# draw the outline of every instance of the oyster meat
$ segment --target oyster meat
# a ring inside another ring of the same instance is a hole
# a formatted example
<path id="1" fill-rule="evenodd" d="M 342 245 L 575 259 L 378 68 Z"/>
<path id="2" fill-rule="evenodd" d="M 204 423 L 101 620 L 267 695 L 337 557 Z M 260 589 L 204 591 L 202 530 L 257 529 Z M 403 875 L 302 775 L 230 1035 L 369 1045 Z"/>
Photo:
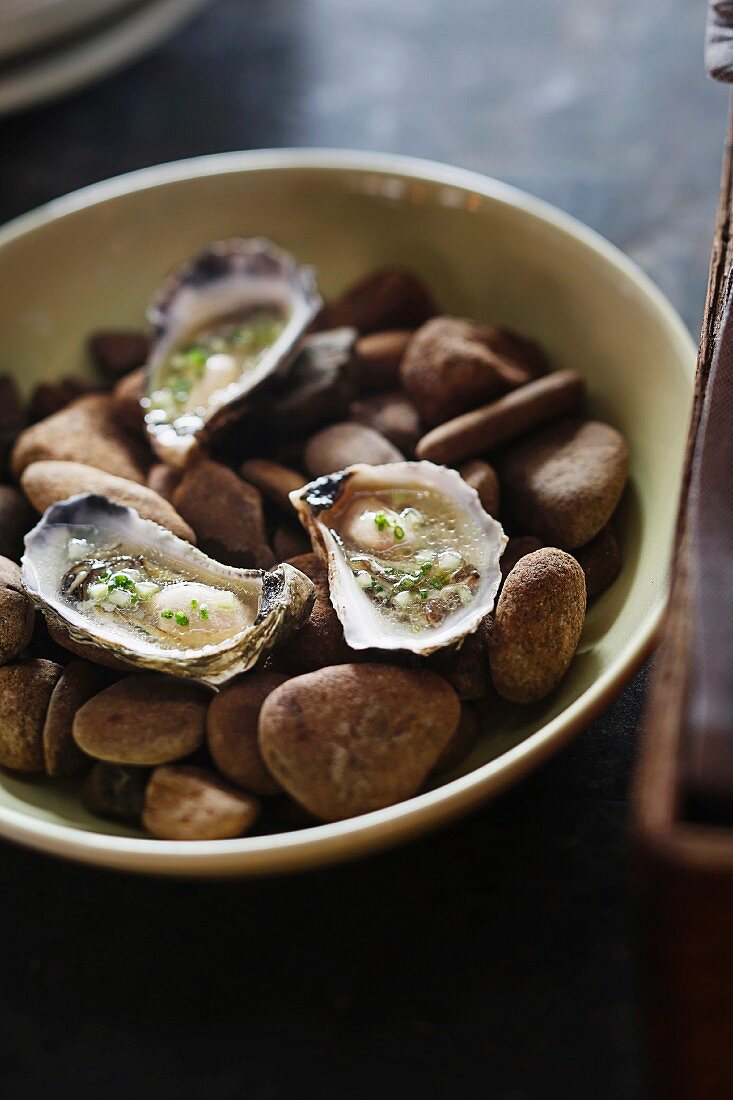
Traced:
<path id="1" fill-rule="evenodd" d="M 93 659 L 112 658 L 126 666 L 156 670 L 216 684 L 252 667 L 263 654 L 287 637 L 309 617 L 315 593 L 311 580 L 286 563 L 270 571 L 236 569 L 219 563 L 150 520 L 142 519 L 134 510 L 97 495 L 84 494 L 53 505 L 26 538 L 22 569 L 23 585 L 48 620 L 53 636 L 67 637 Z"/>
<path id="2" fill-rule="evenodd" d="M 233 239 L 212 244 L 171 275 L 154 298 L 147 315 L 153 327 L 153 339 L 147 365 L 146 391 L 143 401 L 146 425 L 154 448 L 171 465 L 183 465 L 202 432 L 212 433 L 264 382 L 288 365 L 301 338 L 322 305 L 312 268 L 300 266 L 290 254 L 263 239 Z"/>
<path id="3" fill-rule="evenodd" d="M 331 600 L 343 626 L 347 643 L 353 648 L 405 649 L 424 656 L 475 631 L 483 617 L 492 609 L 501 578 L 499 560 L 507 541 L 501 525 L 483 510 L 477 493 L 455 471 L 427 462 L 400 462 L 377 466 L 360 465 L 317 479 L 289 496 L 310 534 L 315 550 L 327 561 Z"/>

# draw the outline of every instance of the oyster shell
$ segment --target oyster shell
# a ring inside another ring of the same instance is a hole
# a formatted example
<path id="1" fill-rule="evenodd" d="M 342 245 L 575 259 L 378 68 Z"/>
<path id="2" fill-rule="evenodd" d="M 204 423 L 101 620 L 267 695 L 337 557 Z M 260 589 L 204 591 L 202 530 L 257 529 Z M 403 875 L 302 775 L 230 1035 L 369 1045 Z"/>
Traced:
<path id="1" fill-rule="evenodd" d="M 425 656 L 474 632 L 485 615 L 492 610 L 501 579 L 499 560 L 507 541 L 501 525 L 483 510 L 477 493 L 455 471 L 423 461 L 374 466 L 358 465 L 318 479 L 289 495 L 311 537 L 315 550 L 327 561 L 331 600 L 344 629 L 346 641 L 353 648 L 403 649 Z"/>
<path id="2" fill-rule="evenodd" d="M 143 399 L 146 425 L 155 449 L 171 465 L 183 465 L 200 435 L 214 432 L 263 382 L 287 366 L 301 337 L 321 307 L 313 269 L 299 266 L 292 255 L 263 239 L 233 239 L 213 243 L 171 274 L 152 301 L 147 314 L 153 327 L 153 340 L 147 363 L 146 393 Z"/>
<path id="3" fill-rule="evenodd" d="M 315 589 L 308 578 L 286 563 L 270 571 L 236 569 L 219 563 L 152 521 L 141 518 L 135 511 L 98 495 L 83 494 L 52 505 L 26 539 L 21 573 L 25 588 L 48 620 L 50 629 L 87 650 L 91 660 L 113 658 L 125 666 L 157 670 L 215 685 L 252 667 L 263 654 L 290 635 L 309 617 Z"/>

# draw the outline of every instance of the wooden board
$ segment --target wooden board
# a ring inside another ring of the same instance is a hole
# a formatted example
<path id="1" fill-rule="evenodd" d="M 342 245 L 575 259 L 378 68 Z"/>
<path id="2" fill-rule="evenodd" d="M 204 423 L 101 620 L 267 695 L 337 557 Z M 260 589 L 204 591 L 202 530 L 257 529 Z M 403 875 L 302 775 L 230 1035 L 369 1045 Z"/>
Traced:
<path id="1" fill-rule="evenodd" d="M 699 778 L 715 774 L 709 732 L 699 720 L 701 686 L 696 642 L 710 623 L 701 613 L 698 579 L 706 565 L 700 556 L 700 533 L 708 502 L 700 494 L 701 457 L 710 441 L 710 427 L 719 417 L 720 403 L 712 403 L 723 320 L 733 272 L 732 130 L 729 126 L 700 350 L 696 390 L 681 503 L 672 595 L 645 718 L 641 754 L 633 797 L 634 876 L 637 887 L 655 1094 L 668 1100 L 719 1100 L 733 1096 L 733 827 L 724 823 L 717 804 L 691 799 L 691 793 L 700 793 Z M 730 778 L 722 767 L 719 776 L 723 807 Z M 731 622 L 729 675 L 733 681 L 733 626 Z M 726 731 L 733 747 L 733 711 Z M 720 472 L 730 485 L 733 470 Z"/>

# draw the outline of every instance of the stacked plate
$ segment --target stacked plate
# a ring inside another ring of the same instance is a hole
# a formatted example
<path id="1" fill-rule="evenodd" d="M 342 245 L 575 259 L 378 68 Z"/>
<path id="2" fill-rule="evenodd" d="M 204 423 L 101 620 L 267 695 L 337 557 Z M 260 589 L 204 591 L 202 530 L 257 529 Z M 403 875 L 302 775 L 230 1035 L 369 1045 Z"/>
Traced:
<path id="1" fill-rule="evenodd" d="M 4 0 L 0 5 L 0 115 L 57 97 L 85 85 L 122 66 L 155 45 L 210 0 Z"/>

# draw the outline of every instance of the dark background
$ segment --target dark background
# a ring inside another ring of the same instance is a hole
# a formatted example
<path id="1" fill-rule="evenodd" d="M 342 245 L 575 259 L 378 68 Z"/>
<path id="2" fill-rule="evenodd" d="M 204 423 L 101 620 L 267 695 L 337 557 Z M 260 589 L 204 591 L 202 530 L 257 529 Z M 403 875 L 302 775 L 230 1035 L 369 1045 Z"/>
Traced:
<path id="1" fill-rule="evenodd" d="M 160 882 L 95 872 L 0 844 L 0 1095 L 6 1100 L 119 1097 L 369 1100 L 378 1097 L 635 1100 L 646 1095 L 626 848 L 627 794 L 647 673 L 641 673 L 605 716 L 551 764 L 476 815 L 423 841 L 351 866 L 273 881 L 217 883 Z M 225 149 L 293 145 L 349 146 L 422 155 L 485 171 L 532 191 L 582 218 L 633 256 L 665 290 L 695 332 L 701 315 L 724 129 L 725 93 L 703 77 L 703 0 L 222 0 L 161 49 L 122 73 L 64 102 L 0 122 L 0 216 L 5 219 L 79 186 L 147 164 Z"/>

